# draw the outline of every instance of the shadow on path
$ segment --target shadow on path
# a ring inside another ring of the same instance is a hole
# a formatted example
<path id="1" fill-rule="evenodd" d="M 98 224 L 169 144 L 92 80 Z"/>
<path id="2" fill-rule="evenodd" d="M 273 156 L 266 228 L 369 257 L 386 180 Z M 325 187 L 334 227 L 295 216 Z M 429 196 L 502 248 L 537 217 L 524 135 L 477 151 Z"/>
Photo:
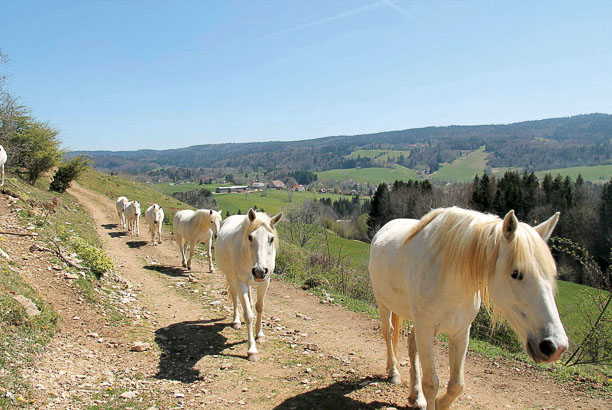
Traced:
<path id="1" fill-rule="evenodd" d="M 148 244 L 147 243 L 146 241 L 129 241 L 125 243 L 127 244 L 127 246 L 132 249 L 138 249 Z"/>
<path id="2" fill-rule="evenodd" d="M 159 265 L 145 265 L 143 269 L 151 270 L 173 277 L 188 277 L 190 273 L 183 268 L 173 266 L 163 265 Z"/>
<path id="3" fill-rule="evenodd" d="M 118 224 L 102 224 L 101 226 L 106 229 L 108 230 L 109 229 L 114 229 L 118 227 Z"/>
<path id="4" fill-rule="evenodd" d="M 118 238 L 122 237 L 127 236 L 127 233 L 125 232 L 110 232 L 108 233 L 111 238 Z"/>
<path id="5" fill-rule="evenodd" d="M 377 378 L 362 378 L 362 379 L 351 381 L 345 380 L 335 382 L 327 386 L 312 390 L 303 393 L 287 399 L 274 408 L 279 409 L 379 409 L 385 408 L 392 406 L 395 408 L 406 408 L 394 406 L 393 403 L 387 403 L 377 400 L 368 403 L 345 396 L 355 391 L 360 390 L 368 385 L 363 382 L 385 382 L 387 379 Z"/>
<path id="6" fill-rule="evenodd" d="M 224 318 L 199 321 L 187 321 L 175 323 L 166 327 L 158 329 L 155 333 L 155 341 L 162 351 L 158 368 L 158 373 L 154 376 L 159 379 L 177 380 L 186 383 L 191 383 L 201 379 L 200 372 L 193 367 L 203 358 L 207 356 L 218 355 L 225 357 L 239 357 L 247 360 L 245 356 L 222 353 L 222 351 L 232 346 L 245 343 L 245 341 L 234 343 L 227 343 L 227 338 L 220 334 L 222 330 L 231 325 Z"/>

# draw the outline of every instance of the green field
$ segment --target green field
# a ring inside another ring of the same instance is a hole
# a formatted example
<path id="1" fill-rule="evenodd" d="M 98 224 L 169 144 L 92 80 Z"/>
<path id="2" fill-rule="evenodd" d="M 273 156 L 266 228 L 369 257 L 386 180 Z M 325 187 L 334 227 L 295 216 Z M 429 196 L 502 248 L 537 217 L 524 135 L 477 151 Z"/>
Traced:
<path id="1" fill-rule="evenodd" d="M 487 154 L 484 146 L 479 149 L 468 154 L 458 158 L 451 163 L 442 165 L 438 171 L 432 174 L 432 178 L 435 179 L 447 181 L 452 181 L 467 182 L 472 180 L 476 174 L 482 174 L 487 163 Z"/>
<path id="2" fill-rule="evenodd" d="M 388 150 L 375 149 L 371 150 L 357 150 L 346 156 L 346 158 L 351 159 L 356 159 L 358 156 L 362 158 L 370 158 L 378 160 L 383 160 L 388 161 L 390 157 L 394 157 L 398 159 L 400 155 L 404 155 L 404 157 L 408 157 L 410 154 L 410 150 Z"/>
<path id="3" fill-rule="evenodd" d="M 400 180 L 419 179 L 419 178 L 414 170 L 401 166 L 395 165 L 394 169 L 389 168 L 377 167 L 364 168 L 358 169 L 354 168 L 350 169 L 335 169 L 316 173 L 320 181 L 332 181 L 330 180 L 345 181 L 349 179 L 362 183 L 366 182 L 373 185 L 376 185 L 382 182 L 392 182 L 396 180 Z"/>
<path id="4" fill-rule="evenodd" d="M 308 191 L 302 192 L 293 192 L 281 190 L 268 189 L 270 190 L 245 193 L 234 193 L 214 194 L 213 196 L 217 203 L 219 209 L 223 210 L 224 216 L 227 210 L 232 214 L 236 214 L 239 209 L 244 214 L 248 209 L 256 205 L 259 208 L 270 214 L 274 214 L 287 207 L 308 200 L 312 200 L 324 198 L 330 198 L 333 200 L 337 200 L 343 197 L 351 200 L 351 196 L 328 193 L 317 193 Z M 179 192 L 205 188 L 213 191 L 219 185 L 199 185 L 195 183 L 193 184 L 183 184 L 171 186 L 168 184 L 156 184 L 152 186 L 159 191 L 170 194 L 174 192 Z"/>
<path id="5" fill-rule="evenodd" d="M 560 173 L 563 176 L 569 175 L 574 181 L 580 173 L 584 180 L 596 183 L 604 183 L 608 181 L 612 178 L 612 165 L 600 165 L 596 166 L 591 166 L 573 167 L 561 169 L 554 169 L 536 172 L 536 176 L 541 179 L 546 174 L 550 173 L 553 177 Z"/>

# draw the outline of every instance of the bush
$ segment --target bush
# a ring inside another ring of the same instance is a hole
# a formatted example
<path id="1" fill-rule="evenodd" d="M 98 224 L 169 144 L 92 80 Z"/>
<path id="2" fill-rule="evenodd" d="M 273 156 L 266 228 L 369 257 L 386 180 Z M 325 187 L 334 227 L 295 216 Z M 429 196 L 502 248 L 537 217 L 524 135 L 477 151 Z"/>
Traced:
<path id="1" fill-rule="evenodd" d="M 90 159 L 83 155 L 81 155 L 64 162 L 57 170 L 50 185 L 50 189 L 62 193 L 66 191 L 70 186 L 71 182 L 83 173 L 90 163 Z"/>
<path id="2" fill-rule="evenodd" d="M 86 265 L 90 268 L 93 273 L 99 276 L 113 269 L 114 265 L 112 258 L 101 248 L 90 245 L 83 239 L 79 237 L 72 237 L 70 241 L 73 248 Z"/>
<path id="3" fill-rule="evenodd" d="M 491 315 L 484 306 L 480 310 L 472 324 L 471 332 L 471 336 L 476 339 L 485 341 L 492 344 L 503 348 L 511 352 L 516 353 L 523 351 L 523 346 L 519 338 L 507 322 L 503 320 L 492 326 Z"/>
<path id="4" fill-rule="evenodd" d="M 59 132 L 46 123 L 26 119 L 25 124 L 19 132 L 10 138 L 11 147 L 15 148 L 16 152 L 11 155 L 13 165 L 25 169 L 26 178 L 30 184 L 34 184 L 41 175 L 54 167 L 59 161 L 63 153 L 60 148 L 60 142 L 57 138 Z"/>

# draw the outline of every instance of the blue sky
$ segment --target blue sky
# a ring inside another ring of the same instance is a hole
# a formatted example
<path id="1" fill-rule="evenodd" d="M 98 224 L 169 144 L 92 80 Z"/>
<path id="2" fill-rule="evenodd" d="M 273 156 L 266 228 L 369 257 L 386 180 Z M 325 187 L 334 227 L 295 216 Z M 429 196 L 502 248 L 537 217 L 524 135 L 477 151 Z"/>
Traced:
<path id="1" fill-rule="evenodd" d="M 159 149 L 209 143 L 305 139 L 342 134 L 355 134 L 435 125 L 501 123 L 595 112 L 612 113 L 612 4 L 608 1 L 571 2 L 557 1 L 329 1 L 57 1 L 1 0 L 0 47 L 10 60 L 0 71 L 8 75 L 8 89 L 39 118 L 59 128 L 65 145 L 73 149 Z"/>

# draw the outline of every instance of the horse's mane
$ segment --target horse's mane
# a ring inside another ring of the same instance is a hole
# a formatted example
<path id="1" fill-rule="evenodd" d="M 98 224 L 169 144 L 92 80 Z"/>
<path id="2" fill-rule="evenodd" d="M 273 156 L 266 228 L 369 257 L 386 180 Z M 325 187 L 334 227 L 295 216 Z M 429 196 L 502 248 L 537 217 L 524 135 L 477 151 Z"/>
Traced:
<path id="1" fill-rule="evenodd" d="M 278 235 L 276 230 L 271 221 L 271 218 L 265 213 L 256 212 L 256 218 L 252 221 L 250 221 L 248 215 L 246 216 L 242 226 L 244 234 L 245 239 L 253 232 L 257 229 L 262 226 L 271 233 L 273 234 L 276 239 L 274 242 L 276 247 L 278 247 Z"/>
<path id="2" fill-rule="evenodd" d="M 199 228 L 201 226 L 203 219 L 204 219 L 211 215 L 210 210 L 206 209 L 199 209 L 195 211 L 194 216 L 195 222 L 195 226 Z"/>
<path id="3" fill-rule="evenodd" d="M 451 274 L 460 274 L 466 289 L 476 292 L 480 290 L 484 303 L 489 306 L 488 284 L 495 271 L 501 242 L 504 238 L 502 231 L 503 221 L 498 216 L 452 207 L 434 209 L 424 216 L 407 235 L 403 242 L 404 245 L 417 235 L 427 226 L 435 220 L 439 221 L 431 233 L 433 240 L 432 247 L 436 250 L 432 260 L 442 258 L 442 277 Z M 506 269 L 509 275 L 511 269 L 518 269 L 525 275 L 540 275 L 549 281 L 555 287 L 556 268 L 554 260 L 547 245 L 537 232 L 523 222 L 519 224 L 509 245 L 509 255 Z"/>

